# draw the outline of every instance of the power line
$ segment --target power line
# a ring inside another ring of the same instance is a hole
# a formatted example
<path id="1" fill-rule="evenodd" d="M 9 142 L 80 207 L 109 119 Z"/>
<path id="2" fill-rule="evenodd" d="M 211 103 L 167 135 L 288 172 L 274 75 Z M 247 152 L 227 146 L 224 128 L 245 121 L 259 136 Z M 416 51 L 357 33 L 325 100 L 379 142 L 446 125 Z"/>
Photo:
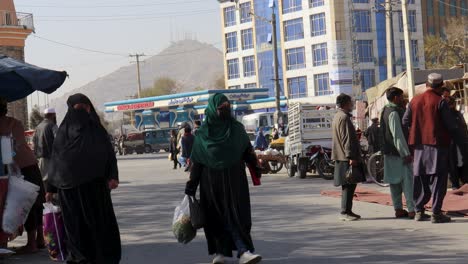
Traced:
<path id="1" fill-rule="evenodd" d="M 95 18 L 87 19 L 86 20 L 84 16 L 83 19 L 37 19 L 37 21 L 46 22 L 79 22 L 98 21 L 96 22 L 103 21 L 101 22 L 110 21 L 124 21 L 147 20 L 156 20 L 164 18 L 176 17 L 185 16 L 183 17 L 195 15 L 208 14 L 217 12 L 217 10 L 208 10 L 206 11 L 201 11 L 197 13 L 189 12 L 191 13 L 186 13 L 168 14 L 160 16 L 146 17 L 136 16 L 138 17 L 124 17 L 118 18 L 108 17 L 104 17 L 101 19 Z"/>
<path id="2" fill-rule="evenodd" d="M 78 5 L 74 6 L 64 5 L 66 6 L 54 5 L 19 5 L 16 7 L 25 7 L 44 8 L 70 8 L 74 9 L 79 8 L 89 9 L 100 8 L 110 8 L 131 7 L 144 7 L 153 6 L 170 5 L 185 4 L 194 3 L 198 3 L 207 2 L 205 1 L 181 1 L 177 2 L 170 2 L 158 3 L 138 4 L 134 4 L 112 5 L 94 5 L 84 6 Z"/>
<path id="3" fill-rule="evenodd" d="M 90 52 L 94 53 L 98 53 L 106 55 L 121 56 L 127 56 L 127 54 L 121 53 L 115 53 L 102 51 L 86 48 L 76 46 L 64 43 L 49 39 L 41 37 L 35 34 L 34 33 L 33 37 L 43 40 L 60 45 L 76 49 Z"/>
<path id="4" fill-rule="evenodd" d="M 446 1 L 441 0 L 437 0 L 438 2 L 448 6 L 453 7 L 457 9 L 459 9 L 463 11 L 468 11 L 468 8 L 459 7 L 455 5 L 448 3 L 444 2 Z"/>

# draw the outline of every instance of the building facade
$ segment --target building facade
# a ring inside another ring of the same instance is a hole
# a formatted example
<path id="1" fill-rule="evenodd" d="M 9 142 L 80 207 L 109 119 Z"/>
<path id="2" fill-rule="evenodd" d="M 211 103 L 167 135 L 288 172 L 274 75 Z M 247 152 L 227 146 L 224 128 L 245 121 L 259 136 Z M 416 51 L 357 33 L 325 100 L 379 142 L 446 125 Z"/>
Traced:
<path id="1" fill-rule="evenodd" d="M 34 27 L 32 14 L 22 13 L 16 12 L 13 0 L 0 0 L 0 54 L 8 56 L 21 61 L 24 61 L 24 53 L 25 41 L 29 34 L 33 33 Z M 23 126 L 27 127 L 28 123 L 28 109 L 27 100 L 25 97 L 24 99 L 13 102 L 8 105 L 8 115 L 9 115 L 23 122 Z"/>
<path id="2" fill-rule="evenodd" d="M 445 35 L 444 29 L 447 24 L 448 20 L 452 18 L 468 17 L 468 0 L 422 0 L 422 8 L 423 27 L 424 35 L 434 35 L 444 37 Z"/>
<path id="3" fill-rule="evenodd" d="M 280 75 L 282 92 L 289 99 L 307 98 L 322 96 L 332 97 L 342 93 L 351 94 L 359 98 L 362 92 L 387 78 L 386 34 L 384 0 L 344 0 L 340 1 L 326 0 L 239 0 L 238 2 L 229 0 L 219 0 L 221 10 L 223 45 L 225 57 L 225 66 L 226 86 L 230 88 L 249 88 L 253 87 L 268 88 L 270 96 L 274 94 L 271 25 L 267 20 L 271 19 L 272 9 L 277 15 L 278 41 L 280 61 Z M 409 20 L 412 43 L 412 56 L 416 68 L 423 68 L 424 55 L 421 0 L 409 0 Z M 403 22 L 401 14 L 401 4 L 396 4 L 392 13 L 393 23 L 393 53 L 395 74 L 405 70 L 405 54 L 403 36 Z"/>

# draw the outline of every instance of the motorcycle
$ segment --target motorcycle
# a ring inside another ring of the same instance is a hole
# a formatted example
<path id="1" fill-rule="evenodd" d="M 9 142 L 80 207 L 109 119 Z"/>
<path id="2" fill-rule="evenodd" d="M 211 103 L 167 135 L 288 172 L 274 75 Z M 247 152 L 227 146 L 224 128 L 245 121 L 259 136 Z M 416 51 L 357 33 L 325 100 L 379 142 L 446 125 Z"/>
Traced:
<path id="1" fill-rule="evenodd" d="M 308 155 L 310 155 L 308 166 L 308 170 L 317 172 L 321 178 L 328 180 L 332 180 L 334 177 L 334 163 L 331 159 L 331 149 L 323 147 L 319 145 L 315 145 L 310 148 Z"/>

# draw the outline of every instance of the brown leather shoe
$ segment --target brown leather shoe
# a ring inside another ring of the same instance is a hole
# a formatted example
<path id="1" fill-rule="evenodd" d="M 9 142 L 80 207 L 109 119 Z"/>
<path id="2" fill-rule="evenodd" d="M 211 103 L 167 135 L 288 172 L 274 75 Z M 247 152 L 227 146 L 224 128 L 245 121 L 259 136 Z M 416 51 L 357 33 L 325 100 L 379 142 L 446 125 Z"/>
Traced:
<path id="1" fill-rule="evenodd" d="M 410 219 L 414 219 L 415 218 L 415 214 L 417 213 L 414 212 L 409 212 L 408 215 L 409 220 Z"/>
<path id="2" fill-rule="evenodd" d="M 408 217 L 408 212 L 405 210 L 401 209 L 397 209 L 396 211 L 395 209 L 395 217 L 398 218 L 404 218 Z"/>

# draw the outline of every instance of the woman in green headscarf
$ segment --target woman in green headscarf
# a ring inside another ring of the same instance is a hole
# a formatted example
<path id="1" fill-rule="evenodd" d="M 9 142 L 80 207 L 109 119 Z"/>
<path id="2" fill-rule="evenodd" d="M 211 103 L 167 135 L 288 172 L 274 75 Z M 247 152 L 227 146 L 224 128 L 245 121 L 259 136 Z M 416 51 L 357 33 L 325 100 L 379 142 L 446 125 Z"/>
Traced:
<path id="1" fill-rule="evenodd" d="M 214 94 L 209 99 L 208 107 L 205 111 L 205 123 L 198 129 L 191 156 L 193 164 L 190 179 L 187 184 L 185 193 L 194 197 L 199 184 L 200 186 L 200 203 L 205 213 L 206 222 L 204 228 L 210 255 L 216 255 L 212 263 L 223 264 L 225 256 L 231 257 L 233 249 L 238 251 L 239 263 L 246 264 L 259 263 L 262 256 L 253 254 L 254 248 L 250 233 L 252 224 L 249 189 L 246 173 L 246 162 L 249 168 L 257 168 L 257 160 L 248 136 L 242 124 L 232 117 L 230 103 L 226 96 L 222 94 Z M 259 170 L 254 169 L 254 177 L 261 177 Z"/>

